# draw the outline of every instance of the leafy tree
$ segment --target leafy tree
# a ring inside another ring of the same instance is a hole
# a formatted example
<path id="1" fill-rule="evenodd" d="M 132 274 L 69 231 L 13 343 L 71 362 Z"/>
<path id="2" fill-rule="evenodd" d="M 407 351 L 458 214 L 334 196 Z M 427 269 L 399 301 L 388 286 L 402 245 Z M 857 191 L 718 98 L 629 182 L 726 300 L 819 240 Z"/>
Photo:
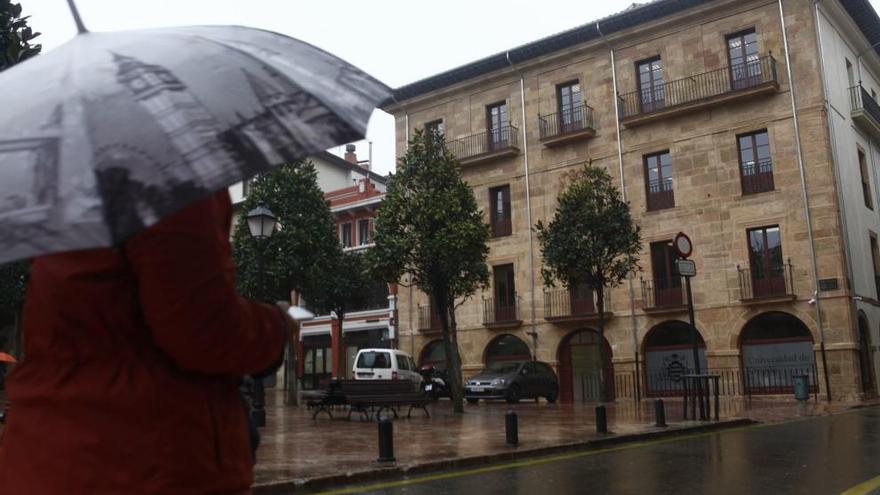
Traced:
<path id="1" fill-rule="evenodd" d="M 0 72 L 14 65 L 40 53 L 42 47 L 38 44 L 30 45 L 31 41 L 40 35 L 27 26 L 28 17 L 21 17 L 22 9 L 20 4 L 15 4 L 8 0 L 0 0 Z M 0 265 L 0 329 L 7 323 L 14 323 L 16 327 L 18 318 L 24 298 L 28 268 L 27 262 L 21 261 Z M 16 343 L 14 347 L 18 349 L 18 337 L 16 328 Z"/>
<path id="2" fill-rule="evenodd" d="M 233 238 L 238 291 L 247 297 L 268 302 L 290 299 L 290 292 L 295 289 L 306 297 L 320 285 L 326 267 L 332 266 L 333 257 L 339 255 L 340 248 L 335 232 L 335 223 L 317 181 L 317 173 L 312 163 L 305 161 L 283 166 L 252 179 L 248 196 L 240 206 Z M 268 240 L 256 240 L 250 234 L 246 219 L 248 212 L 260 205 L 265 205 L 277 218 L 280 226 Z"/>
<path id="3" fill-rule="evenodd" d="M 372 253 L 377 271 L 386 282 L 396 282 L 406 273 L 411 275 L 413 284 L 429 296 L 433 307 L 437 309 L 443 332 L 443 339 L 455 412 L 462 412 L 461 363 L 457 342 L 455 309 L 478 289 L 487 286 L 489 275 L 487 264 L 489 229 L 478 209 L 472 189 L 462 180 L 459 163 L 447 148 L 443 137 L 436 133 L 417 130 L 411 140 L 406 155 L 399 160 L 397 173 L 391 176 L 385 200 L 378 212 L 375 237 L 376 245 Z"/>
<path id="4" fill-rule="evenodd" d="M 598 311 L 598 325 L 600 335 L 604 333 L 604 289 L 618 286 L 634 270 L 638 269 L 638 257 L 641 247 L 641 229 L 633 221 L 628 203 L 623 201 L 609 174 L 604 168 L 593 167 L 591 162 L 570 176 L 571 184 L 560 194 L 554 218 L 546 225 L 540 221 L 536 225 L 537 236 L 543 257 L 542 273 L 545 286 L 554 287 L 557 281 L 569 289 L 578 284 L 585 283 L 596 291 Z"/>
<path id="5" fill-rule="evenodd" d="M 40 53 L 42 46 L 39 44 L 31 45 L 31 41 L 38 37 L 41 33 L 32 31 L 27 25 L 28 16 L 21 17 L 22 9 L 20 4 L 11 2 L 11 0 L 0 0 L 0 71 L 1 71 Z"/>

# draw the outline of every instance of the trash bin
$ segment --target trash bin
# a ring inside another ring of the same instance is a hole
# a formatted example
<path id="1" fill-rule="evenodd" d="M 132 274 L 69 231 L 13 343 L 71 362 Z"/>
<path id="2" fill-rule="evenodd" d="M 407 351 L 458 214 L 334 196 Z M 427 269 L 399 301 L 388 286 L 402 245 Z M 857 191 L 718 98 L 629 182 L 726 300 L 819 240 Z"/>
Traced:
<path id="1" fill-rule="evenodd" d="M 796 400 L 802 401 L 809 400 L 809 379 L 808 375 L 804 374 L 794 375 L 792 377 L 793 382 L 794 396 Z"/>

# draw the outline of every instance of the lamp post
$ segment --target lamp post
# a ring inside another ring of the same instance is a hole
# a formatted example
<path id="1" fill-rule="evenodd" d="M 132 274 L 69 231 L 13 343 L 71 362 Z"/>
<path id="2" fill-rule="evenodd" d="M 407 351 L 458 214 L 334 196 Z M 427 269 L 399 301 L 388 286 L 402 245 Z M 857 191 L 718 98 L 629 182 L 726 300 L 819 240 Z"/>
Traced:
<path id="1" fill-rule="evenodd" d="M 277 219 L 269 209 L 264 206 L 260 205 L 250 211 L 247 216 L 247 221 L 250 234 L 257 242 L 258 282 L 257 299 L 265 301 L 266 297 L 264 279 L 264 258 L 265 243 L 273 234 L 277 224 Z M 253 407 L 252 418 L 256 426 L 261 427 L 266 425 L 265 398 L 265 391 L 263 378 L 254 378 Z"/>

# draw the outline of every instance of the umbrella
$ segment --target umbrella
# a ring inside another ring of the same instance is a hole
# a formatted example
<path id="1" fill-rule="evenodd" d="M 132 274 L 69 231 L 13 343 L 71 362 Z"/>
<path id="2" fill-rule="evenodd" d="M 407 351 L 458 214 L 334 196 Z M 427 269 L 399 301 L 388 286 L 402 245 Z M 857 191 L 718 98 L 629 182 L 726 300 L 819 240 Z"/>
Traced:
<path id="1" fill-rule="evenodd" d="M 17 363 L 17 361 L 14 356 L 11 355 L 7 353 L 0 351 L 0 362 Z"/>
<path id="2" fill-rule="evenodd" d="M 362 138 L 373 107 L 391 94 L 387 87 L 352 65 L 305 42 L 263 30 L 234 26 L 199 26 L 110 33 L 88 33 L 70 1 L 80 33 L 65 45 L 0 72 L 0 227 L 0 263 L 60 251 L 121 245 L 131 236 L 190 203 L 256 174 L 342 143 Z"/>

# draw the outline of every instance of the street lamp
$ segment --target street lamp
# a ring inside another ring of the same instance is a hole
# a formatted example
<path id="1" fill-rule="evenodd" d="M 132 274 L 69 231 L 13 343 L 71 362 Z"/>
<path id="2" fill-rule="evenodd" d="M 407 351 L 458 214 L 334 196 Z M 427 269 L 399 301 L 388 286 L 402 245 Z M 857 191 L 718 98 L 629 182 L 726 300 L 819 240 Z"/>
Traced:
<path id="1" fill-rule="evenodd" d="M 264 206 L 260 205 L 250 211 L 246 217 L 250 234 L 258 243 L 257 255 L 258 269 L 258 292 L 261 300 L 265 299 L 265 287 L 263 279 L 264 273 L 263 259 L 265 242 L 272 236 L 277 224 L 277 219 L 271 211 Z M 262 378 L 254 378 L 253 405 L 252 419 L 256 426 L 261 427 L 266 425 L 265 398 L 265 390 Z"/>

